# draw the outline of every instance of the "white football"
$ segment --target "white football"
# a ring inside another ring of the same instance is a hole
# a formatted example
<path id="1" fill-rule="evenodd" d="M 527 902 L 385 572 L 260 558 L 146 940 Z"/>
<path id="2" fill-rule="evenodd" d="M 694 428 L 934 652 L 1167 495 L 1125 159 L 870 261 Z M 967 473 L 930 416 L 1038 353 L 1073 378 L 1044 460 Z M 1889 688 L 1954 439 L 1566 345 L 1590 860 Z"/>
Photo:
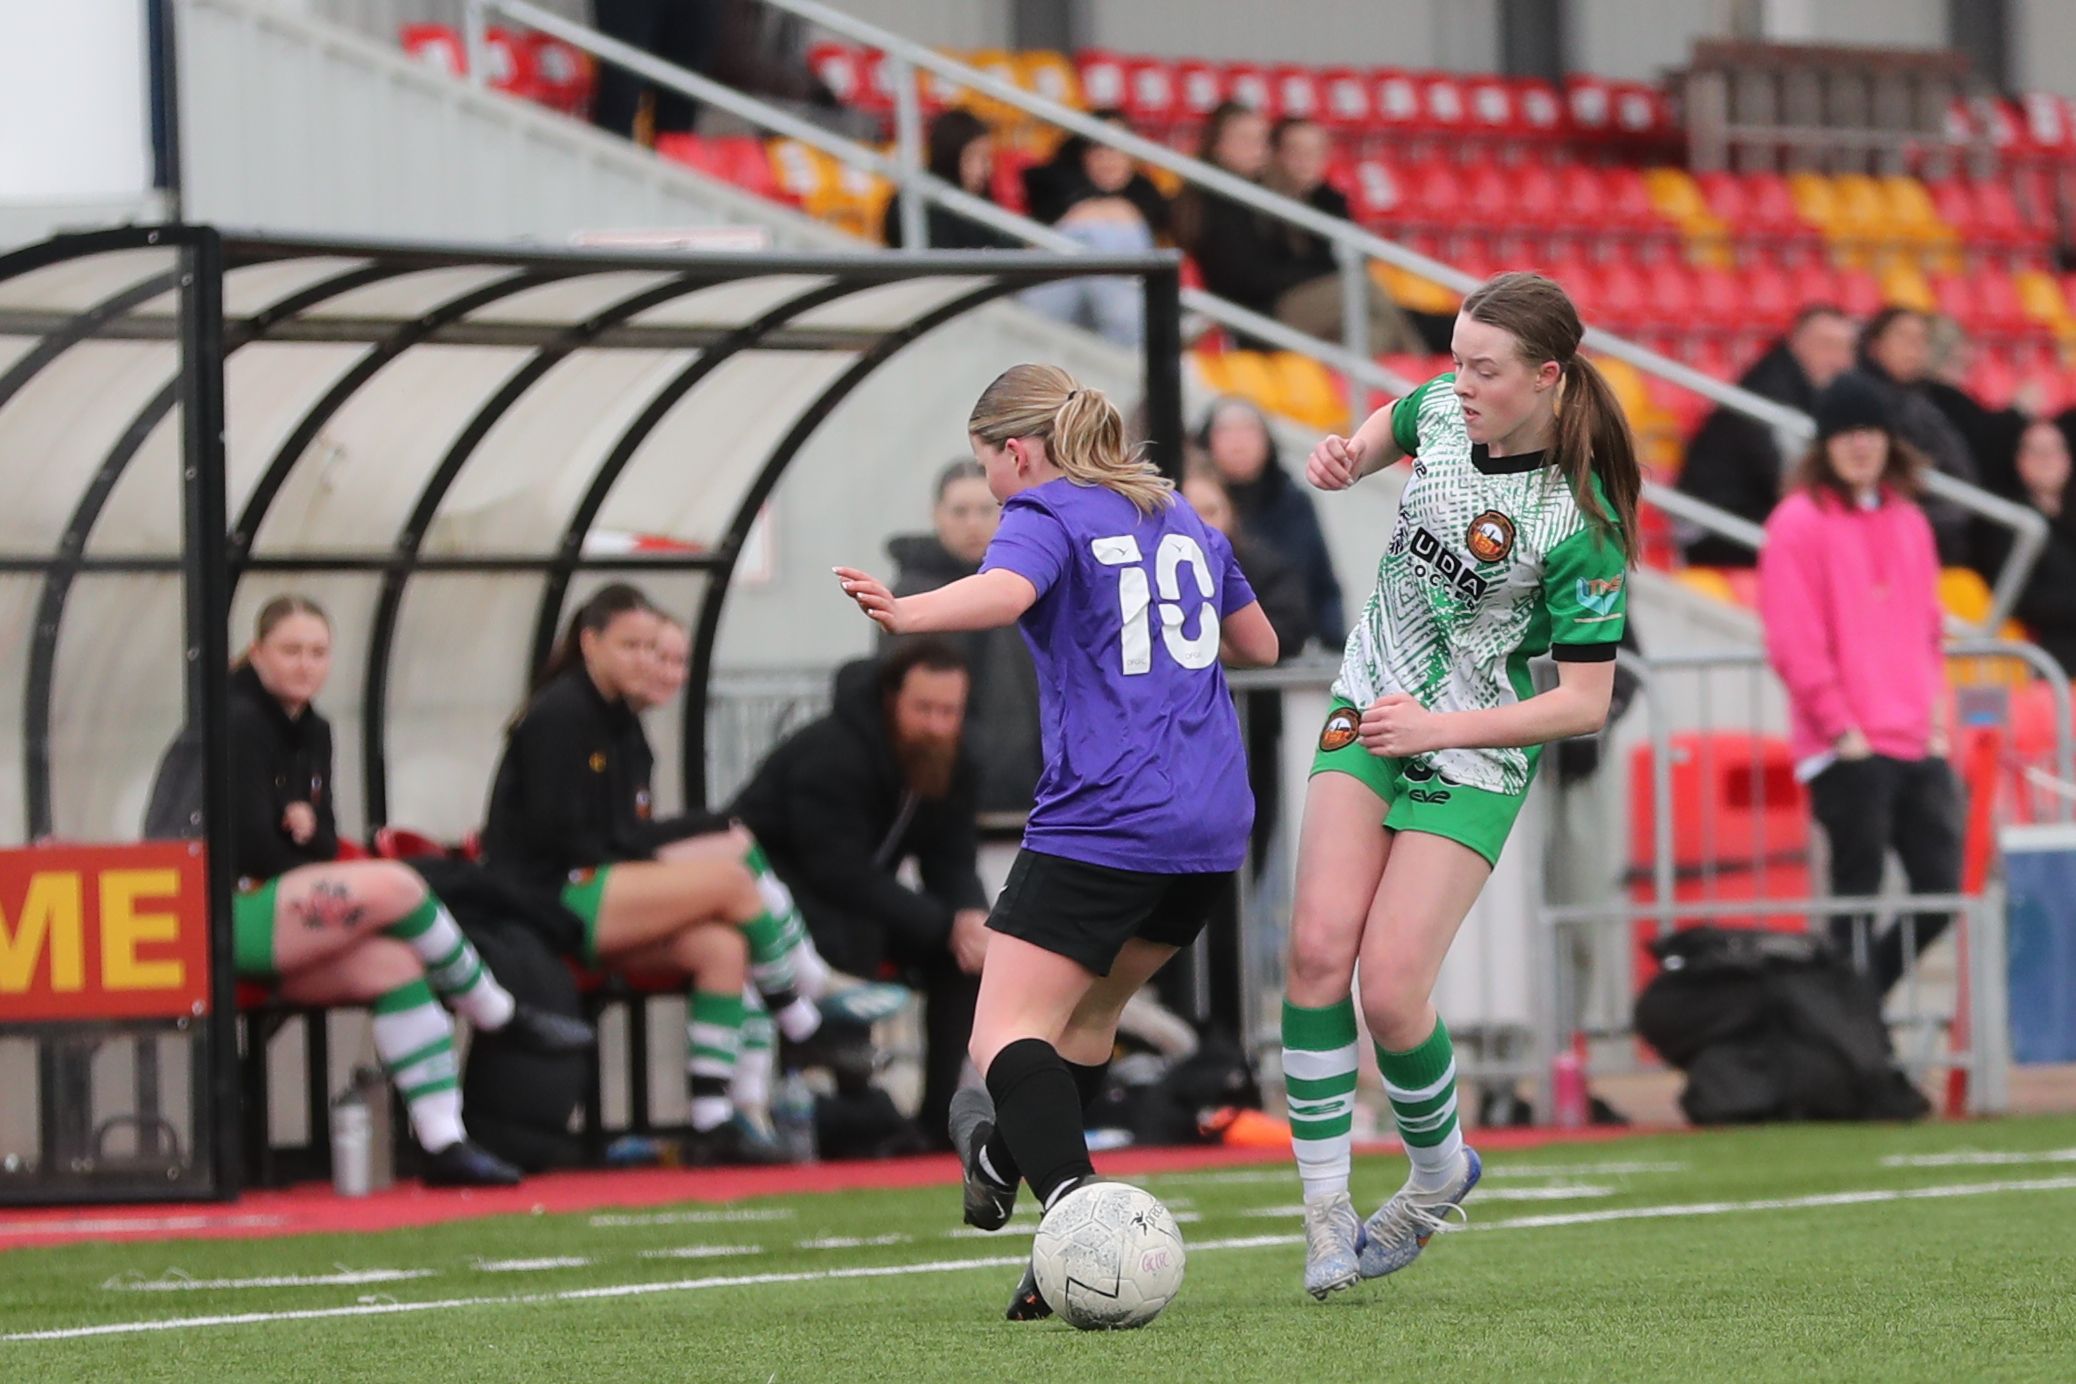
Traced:
<path id="1" fill-rule="evenodd" d="M 1183 1282 L 1186 1252 L 1172 1215 L 1153 1195 L 1137 1187 L 1116 1182 L 1096 1182 L 1069 1193 L 1044 1214 L 1033 1244 L 1033 1263 L 1039 1292 L 1056 1314 L 1080 1330 L 1133 1329 L 1151 1322 L 1176 1296 Z"/>

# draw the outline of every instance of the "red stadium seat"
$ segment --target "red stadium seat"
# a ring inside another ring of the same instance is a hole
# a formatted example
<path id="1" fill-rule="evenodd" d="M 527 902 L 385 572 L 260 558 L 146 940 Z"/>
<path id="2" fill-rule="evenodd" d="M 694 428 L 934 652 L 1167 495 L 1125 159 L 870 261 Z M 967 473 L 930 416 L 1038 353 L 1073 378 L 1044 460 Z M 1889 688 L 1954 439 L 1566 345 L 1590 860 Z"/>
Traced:
<path id="1" fill-rule="evenodd" d="M 1539 79 L 1515 79 L 1516 97 L 1516 115 L 1520 132 L 1523 137 L 1545 144 L 1563 141 L 1569 133 L 1563 101 L 1554 85 Z"/>
<path id="2" fill-rule="evenodd" d="M 1385 69 L 1371 75 L 1372 117 L 1375 130 L 1385 134 L 1410 134 L 1423 129 L 1423 110 L 1420 88 L 1415 75 L 1401 71 Z"/>
<path id="3" fill-rule="evenodd" d="M 1228 96 L 1223 68 L 1210 62 L 1190 60 L 1177 63 L 1174 70 L 1177 95 L 1177 118 L 1191 124 L 1199 124 Z"/>
<path id="4" fill-rule="evenodd" d="M 818 42 L 808 49 L 808 63 L 811 71 L 844 106 L 867 108 L 872 96 L 866 80 L 864 53 L 845 44 L 833 42 Z"/>
<path id="5" fill-rule="evenodd" d="M 1124 109 L 1134 125 L 1161 132 L 1171 130 L 1181 118 L 1180 93 L 1176 75 L 1167 63 L 1157 59 L 1134 58 L 1128 62 Z M 1083 70 L 1084 92 L 1090 91 L 1088 70 Z"/>
<path id="6" fill-rule="evenodd" d="M 1493 141 L 1512 141 L 1521 139 L 1524 135 L 1513 85 L 1503 77 L 1480 77 L 1468 84 L 1465 94 L 1470 129 L 1481 138 Z"/>
<path id="7" fill-rule="evenodd" d="M 1772 333 L 1786 327 L 1802 304 L 1794 282 L 1787 271 L 1773 265 L 1761 263 L 1746 267 L 1741 274 L 1741 283 L 1736 290 L 1743 312 L 1754 324 Z"/>
<path id="8" fill-rule="evenodd" d="M 1711 266 L 1700 266 L 1691 271 L 1697 317 L 1704 325 L 1729 331 L 1749 324 L 1756 315 L 1756 307 L 1747 299 L 1744 280 L 1730 270 Z M 1778 324 L 1769 320 L 1768 326 Z"/>
<path id="9" fill-rule="evenodd" d="M 1272 120 L 1279 118 L 1282 113 L 1276 91 L 1267 68 L 1251 63 L 1228 64 L 1221 75 L 1222 99 L 1234 100 Z"/>
<path id="10" fill-rule="evenodd" d="M 541 90 L 533 50 L 521 34 L 501 28 L 491 28 L 486 35 L 486 58 L 489 68 L 487 80 L 492 89 L 526 100 L 538 100 Z"/>
<path id="11" fill-rule="evenodd" d="M 1577 138 L 1589 142 L 1604 142 L 1614 133 L 1614 102 L 1611 82 L 1585 73 L 1566 77 L 1564 92 L 1569 127 Z"/>
<path id="12" fill-rule="evenodd" d="M 1837 305 L 1849 315 L 1863 318 L 1872 316 L 1885 305 L 1886 297 L 1879 279 L 1869 270 L 1862 267 L 1842 270 L 1837 277 Z"/>
<path id="13" fill-rule="evenodd" d="M 595 88 L 596 69 L 589 55 L 574 46 L 542 34 L 529 34 L 528 39 L 532 49 L 543 101 L 557 109 L 580 117 L 588 111 Z"/>
<path id="14" fill-rule="evenodd" d="M 1132 61 L 1103 50 L 1086 50 L 1076 55 L 1075 61 L 1083 97 L 1090 109 L 1131 109 L 1133 95 L 1131 89 Z"/>
<path id="15" fill-rule="evenodd" d="M 1371 227 L 1391 225 L 1406 220 L 1408 204 L 1407 190 L 1402 171 L 1382 159 L 1364 158 L 1352 165 L 1346 191 L 1351 203 L 1351 212 L 1358 223 Z"/>
<path id="16" fill-rule="evenodd" d="M 462 77 L 467 75 L 467 53 L 461 34 L 453 26 L 438 24 L 413 24 L 403 26 L 399 32 L 399 42 L 404 51 L 412 57 L 435 67 L 451 76 Z"/>
<path id="17" fill-rule="evenodd" d="M 1328 121 L 1329 113 L 1322 73 L 1317 69 L 1293 65 L 1280 65 L 1269 73 L 1272 92 L 1271 104 L 1280 116 Z"/>
<path id="18" fill-rule="evenodd" d="M 391 826 L 384 826 L 376 831 L 374 838 L 374 853 L 380 858 L 390 860 L 404 860 L 417 857 L 450 855 L 446 845 L 430 835 L 410 828 Z"/>
<path id="19" fill-rule="evenodd" d="M 1460 136 L 1471 128 L 1468 85 L 1463 78 L 1451 73 L 1427 73 L 1419 81 L 1422 126 L 1429 133 L 1442 138 Z M 1457 153 L 1464 152 L 1459 144 Z"/>
<path id="20" fill-rule="evenodd" d="M 1326 123 L 1338 130 L 1362 133 L 1372 125 L 1374 110 L 1371 85 L 1365 73 L 1352 68 L 1333 68 L 1319 73 L 1322 101 L 1321 114 Z"/>

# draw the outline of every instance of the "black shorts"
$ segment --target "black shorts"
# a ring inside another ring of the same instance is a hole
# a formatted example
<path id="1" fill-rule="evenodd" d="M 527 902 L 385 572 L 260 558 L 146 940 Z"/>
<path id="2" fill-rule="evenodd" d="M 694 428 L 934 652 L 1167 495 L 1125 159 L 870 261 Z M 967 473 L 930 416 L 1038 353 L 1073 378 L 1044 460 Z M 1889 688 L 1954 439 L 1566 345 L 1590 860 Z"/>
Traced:
<path id="1" fill-rule="evenodd" d="M 1134 938 L 1179 948 L 1191 945 L 1232 888 L 1232 873 L 1158 874 L 1107 867 L 1026 850 L 1019 852 L 991 914 L 988 927 L 1074 961 L 1099 976 L 1107 975 L 1122 947 Z"/>

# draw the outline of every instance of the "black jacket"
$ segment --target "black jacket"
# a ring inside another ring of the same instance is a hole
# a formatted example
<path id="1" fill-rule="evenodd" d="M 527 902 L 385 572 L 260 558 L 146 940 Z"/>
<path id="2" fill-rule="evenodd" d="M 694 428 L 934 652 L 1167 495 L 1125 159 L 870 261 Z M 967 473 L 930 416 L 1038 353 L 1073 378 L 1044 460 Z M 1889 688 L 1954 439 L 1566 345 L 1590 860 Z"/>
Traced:
<path id="1" fill-rule="evenodd" d="M 1770 426 L 1723 407 L 1710 412 L 1688 445 L 1678 480 L 1680 491 L 1762 526 L 1781 497 L 1785 461 Z M 1813 410 L 1817 391 L 1783 340 L 1752 365 L 1738 382 L 1740 386 L 1765 398 L 1805 412 Z M 1691 564 L 1726 567 L 1750 567 L 1756 565 L 1757 552 L 1727 539 L 1705 534 L 1685 546 L 1686 558 Z"/>
<path id="2" fill-rule="evenodd" d="M 1088 142 L 1076 135 L 1064 142 L 1051 160 L 1028 168 L 1021 174 L 1030 217 L 1050 225 L 1058 222 L 1081 201 L 1116 195 L 1131 203 L 1139 212 L 1156 239 L 1171 233 L 1172 215 L 1169 201 L 1147 175 L 1135 170 L 1129 182 L 1117 193 L 1106 192 L 1092 184 L 1083 168 L 1082 157 Z"/>
<path id="3" fill-rule="evenodd" d="M 1028 248 L 1020 242 L 950 209 L 932 204 L 925 208 L 926 248 L 940 250 L 1013 249 Z M 887 247 L 900 248 L 903 243 L 899 197 L 888 200 L 883 217 L 882 236 Z"/>
<path id="4" fill-rule="evenodd" d="M 1251 482 L 1226 484 L 1246 540 L 1267 548 L 1298 570 L 1305 591 L 1311 632 L 1329 647 L 1337 647 L 1347 635 L 1343 598 L 1319 521 L 1310 498 L 1272 455 L 1261 475 Z"/>
<path id="5" fill-rule="evenodd" d="M 1036 673 L 1029 650 L 1016 626 L 993 629 L 940 636 L 959 649 L 968 662 L 970 678 L 967 745 L 976 765 L 976 804 L 981 812 L 1028 814 L 1035 801 L 1035 787 L 1044 766 Z M 932 534 L 895 536 L 886 547 L 897 568 L 892 588 L 898 597 L 933 590 L 975 573 L 978 566 L 961 562 Z"/>
<path id="6" fill-rule="evenodd" d="M 1272 318 L 1279 298 L 1290 289 L 1317 276 L 1319 271 L 1290 257 L 1282 226 L 1248 207 L 1215 193 L 1193 193 L 1188 213 L 1184 218 L 1185 247 L 1198 264 L 1208 292 Z"/>
<path id="7" fill-rule="evenodd" d="M 946 945 L 955 912 L 988 905 L 978 873 L 974 766 L 963 755 L 946 798 L 920 801 L 908 792 L 890 742 L 873 660 L 862 660 L 838 669 L 831 712 L 797 731 L 772 751 L 734 802 L 731 814 L 752 831 L 796 896 L 811 932 L 832 963 L 852 970 L 877 963 L 897 939 L 909 951 Z M 923 888 L 917 891 L 900 882 L 895 873 L 908 857 L 918 863 Z"/>
<path id="8" fill-rule="evenodd" d="M 650 857 L 656 846 L 650 796 L 653 756 L 636 714 L 623 702 L 608 702 L 580 664 L 555 678 L 537 694 L 510 732 L 493 782 L 483 840 L 485 864 L 509 877 L 547 887 L 560 887 L 573 871 Z"/>
<path id="9" fill-rule="evenodd" d="M 1857 368 L 1860 374 L 1889 398 L 1894 434 L 1927 456 L 1937 470 L 1970 484 L 1979 482 L 1973 455 L 1965 438 L 1934 402 L 1925 384 L 1905 385 L 1892 378 L 1864 353 Z M 1918 500 L 1933 528 L 1941 562 L 1946 566 L 1970 565 L 1971 515 L 1966 509 L 1927 494 Z"/>
<path id="10" fill-rule="evenodd" d="M 2013 612 L 2026 626 L 2032 640 L 2052 655 L 2071 676 L 2076 678 L 2076 514 L 2065 508 L 2060 518 L 2048 519 L 2047 541 Z M 2011 530 L 2000 527 L 1985 530 L 1984 570 L 1992 579 L 2008 554 L 2013 540 Z"/>
<path id="11" fill-rule="evenodd" d="M 332 800 L 333 740 L 328 722 L 311 707 L 293 719 L 264 687 L 250 665 L 242 665 L 230 674 L 228 704 L 232 775 L 232 867 L 237 876 L 257 880 L 270 879 L 302 865 L 331 861 L 337 857 L 339 844 Z M 316 831 L 308 842 L 298 845 L 281 824 L 287 808 L 296 803 L 309 803 L 316 817 Z"/>
<path id="12" fill-rule="evenodd" d="M 1339 267 L 1331 243 L 1323 237 L 1297 227 L 1278 223 L 1269 237 L 1275 264 L 1304 273 L 1299 282 L 1339 273 Z M 1345 195 L 1328 183 L 1322 182 L 1299 200 L 1324 215 L 1345 221 L 1352 220 L 1350 205 Z"/>
<path id="13" fill-rule="evenodd" d="M 1302 572 L 1279 553 L 1241 533 L 1233 541 L 1234 556 L 1278 638 L 1280 663 L 1301 654 L 1310 638 L 1312 618 Z"/>

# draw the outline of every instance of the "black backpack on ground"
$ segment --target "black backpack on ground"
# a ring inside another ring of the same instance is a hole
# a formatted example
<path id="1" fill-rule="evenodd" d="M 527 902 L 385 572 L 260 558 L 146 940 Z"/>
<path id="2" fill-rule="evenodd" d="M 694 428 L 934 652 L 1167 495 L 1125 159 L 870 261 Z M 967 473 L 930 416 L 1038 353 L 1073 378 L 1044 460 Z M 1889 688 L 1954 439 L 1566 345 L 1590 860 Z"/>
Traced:
<path id="1" fill-rule="evenodd" d="M 463 1078 L 464 1122 L 472 1140 L 530 1173 L 581 1162 L 583 1141 L 568 1128 L 592 1075 L 590 1054 L 548 1056 L 505 1042 L 496 1033 L 472 1032 Z M 584 1018 L 577 982 L 553 946 L 568 925 L 566 920 L 541 915 L 550 904 L 467 861 L 433 857 L 407 861 L 449 908 L 497 981 L 520 1002 L 572 1018 Z"/>
<path id="2" fill-rule="evenodd" d="M 1660 939 L 1650 948 L 1664 969 L 1641 992 L 1635 1006 L 1635 1031 L 1689 1078 L 1679 1101 L 1688 1119 L 1699 1125 L 1799 1120 L 1895 1120 L 1920 1118 L 1930 1104 L 1896 1065 L 1877 995 L 1820 936 L 1699 926 Z"/>

